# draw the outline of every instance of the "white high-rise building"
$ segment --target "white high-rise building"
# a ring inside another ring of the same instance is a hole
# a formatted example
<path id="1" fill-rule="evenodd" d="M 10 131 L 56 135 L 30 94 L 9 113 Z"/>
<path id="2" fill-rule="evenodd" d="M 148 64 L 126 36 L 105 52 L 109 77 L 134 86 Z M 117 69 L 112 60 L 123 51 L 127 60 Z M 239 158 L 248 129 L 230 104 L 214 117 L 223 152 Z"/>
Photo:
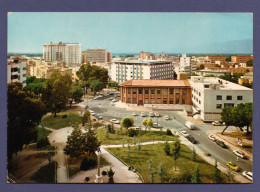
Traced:
<path id="1" fill-rule="evenodd" d="M 182 53 L 182 57 L 180 57 L 180 61 L 179 63 L 174 65 L 174 70 L 177 74 L 180 73 L 185 73 L 187 76 L 187 78 L 190 78 L 191 74 L 196 71 L 196 62 L 191 57 L 187 57 L 185 53 Z"/>
<path id="2" fill-rule="evenodd" d="M 58 44 L 54 44 L 51 42 L 48 44 L 43 45 L 43 59 L 47 61 L 62 61 L 66 62 L 67 65 L 80 65 L 81 63 L 81 44 L 77 43 L 65 43 L 59 42 Z"/>

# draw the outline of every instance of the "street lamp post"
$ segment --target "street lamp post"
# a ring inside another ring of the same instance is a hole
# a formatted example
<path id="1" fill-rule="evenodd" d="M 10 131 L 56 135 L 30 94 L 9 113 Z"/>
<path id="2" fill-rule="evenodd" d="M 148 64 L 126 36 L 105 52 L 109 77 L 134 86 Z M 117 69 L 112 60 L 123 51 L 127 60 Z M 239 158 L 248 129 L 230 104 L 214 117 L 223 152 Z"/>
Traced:
<path id="1" fill-rule="evenodd" d="M 100 155 L 101 151 L 99 150 L 95 152 L 97 156 L 98 162 L 98 172 L 96 176 L 96 177 L 95 181 L 94 179 L 95 183 L 103 183 L 102 176 L 100 173 Z"/>

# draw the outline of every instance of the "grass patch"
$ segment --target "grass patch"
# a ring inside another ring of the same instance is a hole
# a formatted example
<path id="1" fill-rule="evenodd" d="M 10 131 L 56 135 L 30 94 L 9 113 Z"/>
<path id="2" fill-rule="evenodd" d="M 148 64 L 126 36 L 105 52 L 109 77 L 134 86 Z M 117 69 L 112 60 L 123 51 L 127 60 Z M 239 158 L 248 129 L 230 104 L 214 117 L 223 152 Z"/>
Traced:
<path id="1" fill-rule="evenodd" d="M 82 122 L 82 120 L 79 114 L 75 112 L 60 112 L 62 113 L 57 113 L 57 117 L 52 116 L 54 115 L 49 115 L 47 116 L 42 119 L 42 123 L 44 123 L 44 126 L 55 129 L 58 129 L 70 126 L 73 124 L 80 123 Z M 62 118 L 62 115 L 67 115 L 67 117 L 66 118 Z"/>
<path id="2" fill-rule="evenodd" d="M 55 175 L 56 171 L 57 163 L 58 162 L 54 161 L 51 163 L 41 167 L 31 178 L 32 179 L 37 182 L 40 183 L 55 183 Z"/>
<path id="3" fill-rule="evenodd" d="M 210 165 L 198 156 L 195 162 L 191 160 L 191 156 L 192 152 L 189 148 L 184 145 L 181 146 L 181 155 L 177 161 L 177 171 L 174 170 L 174 160 L 172 156 L 166 156 L 164 149 L 164 144 L 155 144 L 151 145 L 144 145 L 138 153 L 137 147 L 130 147 L 130 156 L 128 156 L 128 147 L 120 148 L 109 148 L 108 150 L 114 154 L 120 159 L 122 160 L 130 166 L 132 166 L 141 174 L 143 178 L 145 183 L 150 183 L 150 176 L 148 166 L 148 162 L 150 159 L 154 162 L 152 166 L 155 172 L 154 177 L 154 183 L 169 183 L 172 177 L 175 177 L 183 173 L 189 173 L 193 175 L 196 165 L 198 165 L 200 171 L 201 179 L 202 183 L 213 183 L 214 166 Z M 161 162 L 165 173 L 162 182 L 158 174 L 158 167 Z M 225 177 L 223 173 L 221 173 L 222 180 L 225 184 Z M 172 149 L 172 144 L 170 144 L 170 145 Z"/>
<path id="4" fill-rule="evenodd" d="M 122 129 L 122 133 L 119 133 L 118 136 L 115 132 L 114 134 L 109 133 L 109 137 L 107 138 L 105 135 L 106 128 L 102 128 L 97 130 L 96 131 L 98 138 L 98 140 L 102 142 L 102 144 L 122 144 L 122 140 L 125 139 L 124 143 L 127 144 L 127 143 L 132 144 L 133 142 L 133 137 L 131 137 L 127 136 L 127 131 L 126 129 Z M 139 131 L 138 135 L 136 136 L 135 140 L 137 143 L 139 139 L 140 142 L 154 141 L 159 140 L 166 140 L 171 141 L 175 139 L 177 137 L 173 135 L 173 136 L 166 135 L 166 132 L 154 131 Z"/>

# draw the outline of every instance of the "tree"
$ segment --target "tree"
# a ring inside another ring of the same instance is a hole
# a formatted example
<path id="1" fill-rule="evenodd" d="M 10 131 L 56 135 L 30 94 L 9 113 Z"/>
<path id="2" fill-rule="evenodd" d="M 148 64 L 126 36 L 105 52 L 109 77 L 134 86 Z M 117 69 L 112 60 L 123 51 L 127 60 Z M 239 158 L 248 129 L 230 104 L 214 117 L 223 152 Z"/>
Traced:
<path id="1" fill-rule="evenodd" d="M 83 151 L 89 155 L 87 156 L 90 156 L 95 153 L 94 152 L 98 150 L 101 144 L 102 143 L 98 141 L 96 133 L 90 128 L 86 131 L 88 132 L 83 133 L 83 137 L 84 141 Z"/>
<path id="2" fill-rule="evenodd" d="M 108 183 L 114 183 L 113 177 L 115 172 L 113 171 L 111 167 L 110 168 L 107 172 L 109 179 Z"/>
<path id="3" fill-rule="evenodd" d="M 83 94 L 82 90 L 80 86 L 75 86 L 75 85 L 71 87 L 70 90 L 70 95 L 71 99 L 72 99 L 76 102 L 80 102 L 83 95 Z"/>
<path id="4" fill-rule="evenodd" d="M 54 117 L 56 117 L 56 113 L 66 109 L 66 106 L 68 102 L 69 97 L 69 93 L 70 87 L 72 83 L 71 77 L 68 74 L 62 75 L 57 71 L 54 71 L 51 76 L 51 78 L 47 80 L 44 88 L 42 96 L 42 100 L 45 104 L 47 108 L 50 112 L 54 113 Z"/>
<path id="5" fill-rule="evenodd" d="M 200 172 L 197 164 L 196 166 L 193 177 L 192 179 L 193 183 L 200 183 L 201 182 L 200 177 Z"/>
<path id="6" fill-rule="evenodd" d="M 153 183 L 154 181 L 154 169 L 152 167 L 153 161 L 150 159 L 148 163 L 148 168 L 150 175 L 150 182 Z"/>
<path id="7" fill-rule="evenodd" d="M 160 177 L 162 183 L 163 180 L 163 176 L 165 172 L 162 165 L 162 163 L 161 161 L 158 167 L 158 174 Z"/>
<path id="8" fill-rule="evenodd" d="M 137 145 L 137 150 L 140 151 L 141 149 L 141 144 L 139 139 Z"/>
<path id="9" fill-rule="evenodd" d="M 250 59 L 246 62 L 247 66 L 253 66 L 253 59 Z"/>
<path id="10" fill-rule="evenodd" d="M 90 112 L 87 110 L 86 110 L 83 115 L 82 120 L 83 127 L 85 124 L 86 123 L 91 121 L 90 115 Z"/>
<path id="11" fill-rule="evenodd" d="M 215 160 L 214 173 L 214 183 L 220 183 L 221 180 L 220 171 L 217 166 L 217 160 Z"/>
<path id="12" fill-rule="evenodd" d="M 228 168 L 226 175 L 228 183 L 233 183 L 234 181 L 234 175 L 232 173 L 230 168 Z"/>
<path id="13" fill-rule="evenodd" d="M 222 135 L 226 129 L 230 126 L 232 126 L 234 122 L 232 110 L 234 109 L 230 106 L 228 106 L 224 108 L 221 113 L 221 119 L 224 123 L 225 121 L 225 126 L 226 126 L 221 133 Z"/>
<path id="14" fill-rule="evenodd" d="M 170 155 L 170 146 L 168 142 L 169 141 L 166 141 L 164 147 L 165 154 L 168 156 Z"/>
<path id="15" fill-rule="evenodd" d="M 176 139 L 173 145 L 173 149 L 172 149 L 174 161 L 175 163 L 175 172 L 176 170 L 176 162 L 179 157 L 180 157 L 181 145 L 180 140 Z"/>
<path id="16" fill-rule="evenodd" d="M 85 177 L 85 181 L 87 184 L 90 179 L 89 177 Z"/>
<path id="17" fill-rule="evenodd" d="M 145 129 L 146 131 L 148 127 L 150 131 L 150 127 L 154 126 L 153 125 L 153 123 L 152 119 L 144 119 L 142 122 L 142 123 L 145 127 Z"/>
<path id="18" fill-rule="evenodd" d="M 127 129 L 132 126 L 134 125 L 134 121 L 132 117 L 124 117 L 121 121 L 121 126 Z"/>
<path id="19" fill-rule="evenodd" d="M 196 156 L 197 156 L 195 148 L 193 147 L 192 153 L 191 157 L 192 161 L 196 161 Z"/>
<path id="20" fill-rule="evenodd" d="M 64 149 L 65 154 L 68 155 L 73 158 L 74 157 L 78 157 L 84 154 L 83 148 L 84 144 L 84 140 L 82 134 L 82 132 L 77 123 L 76 124 L 71 134 L 72 135 L 69 135 L 67 139 L 66 146 Z"/>
<path id="21" fill-rule="evenodd" d="M 104 84 L 98 79 L 91 81 L 90 86 L 91 84 L 91 87 L 94 92 L 94 97 L 96 94 L 96 93 L 104 88 Z"/>
<path id="22" fill-rule="evenodd" d="M 205 68 L 203 64 L 200 64 L 199 69 L 204 69 Z"/>
<path id="23" fill-rule="evenodd" d="M 46 113 L 46 109 L 44 104 L 35 95 L 35 94 L 23 87 L 22 83 L 18 82 L 14 82 L 12 83 L 8 83 L 7 102 L 8 119 L 7 120 L 7 145 L 8 149 L 7 152 L 9 161 L 10 159 L 11 161 L 13 153 L 17 154 L 17 152 L 22 150 L 24 145 L 28 144 L 32 141 L 37 139 L 37 131 L 35 128 L 40 123 L 42 116 Z"/>
<path id="24" fill-rule="evenodd" d="M 35 95 L 39 97 L 42 94 L 44 85 L 45 85 L 46 80 L 44 79 L 33 77 L 28 76 L 26 79 L 26 88 L 30 91 L 34 93 Z"/>

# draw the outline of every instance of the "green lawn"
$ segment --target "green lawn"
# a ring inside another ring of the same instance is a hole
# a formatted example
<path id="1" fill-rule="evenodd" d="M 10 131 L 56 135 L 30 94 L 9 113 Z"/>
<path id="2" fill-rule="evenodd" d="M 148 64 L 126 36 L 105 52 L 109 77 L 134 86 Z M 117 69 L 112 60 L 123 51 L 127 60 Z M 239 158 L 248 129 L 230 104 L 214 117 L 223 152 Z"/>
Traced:
<path id="1" fill-rule="evenodd" d="M 50 164 L 49 163 L 46 165 L 41 167 L 31 178 L 32 179 L 37 182 L 40 183 L 55 183 L 55 176 L 56 170 L 55 170 L 57 167 L 57 163 L 58 162 L 54 161 Z"/>
<path id="2" fill-rule="evenodd" d="M 138 153 L 137 147 L 130 147 L 130 156 L 128 156 L 128 147 L 120 148 L 109 148 L 108 150 L 114 154 L 120 159 L 129 165 L 135 167 L 142 176 L 145 182 L 146 183 L 150 183 L 150 176 L 148 166 L 148 162 L 150 159 L 154 162 L 152 166 L 155 172 L 154 183 L 161 183 L 160 178 L 157 173 L 159 164 L 162 162 L 163 168 L 166 173 L 163 178 L 163 183 L 169 183 L 172 177 L 176 177 L 180 174 L 185 173 L 189 173 L 193 175 L 196 165 L 198 165 L 200 171 L 201 179 L 202 183 L 213 183 L 213 179 L 214 167 L 203 160 L 197 156 L 196 162 L 191 160 L 191 153 L 192 153 L 190 149 L 184 145 L 181 146 L 181 155 L 177 162 L 177 171 L 174 170 L 174 162 L 173 157 L 166 155 L 163 149 L 165 144 L 154 144 L 150 145 L 144 145 Z M 224 174 L 222 174 L 222 182 L 226 181 Z M 174 144 L 170 143 L 171 149 Z"/>
<path id="3" fill-rule="evenodd" d="M 110 132 L 109 137 L 110 138 L 106 138 L 105 134 L 106 128 L 102 128 L 97 130 L 96 131 L 98 138 L 98 140 L 102 142 L 101 144 L 122 144 L 122 140 L 125 139 L 124 143 L 127 144 L 127 143 L 132 144 L 133 142 L 133 137 L 130 137 L 126 135 L 127 131 L 126 129 L 122 129 L 122 133 L 117 135 L 116 133 L 112 134 Z M 172 136 L 166 135 L 166 132 L 154 131 L 140 131 L 135 140 L 136 140 L 137 143 L 139 139 L 140 142 L 152 141 L 161 140 L 166 140 L 170 141 L 175 139 L 176 137 L 177 136 Z"/>
<path id="4" fill-rule="evenodd" d="M 37 127 L 36 130 L 37 128 L 37 140 L 40 141 L 38 140 L 43 139 L 49 135 L 52 131 L 48 130 L 45 129 L 41 127 Z"/>
<path id="5" fill-rule="evenodd" d="M 52 116 L 54 115 L 49 115 L 45 117 L 42 120 L 42 124 L 43 122 L 44 126 L 55 129 L 59 129 L 65 127 L 71 126 L 73 124 L 78 123 L 76 122 L 81 123 L 82 121 L 82 120 L 79 114 L 75 112 L 60 112 L 62 113 L 57 113 L 57 117 Z M 62 118 L 62 115 L 67 115 L 67 117 L 66 118 Z"/>

